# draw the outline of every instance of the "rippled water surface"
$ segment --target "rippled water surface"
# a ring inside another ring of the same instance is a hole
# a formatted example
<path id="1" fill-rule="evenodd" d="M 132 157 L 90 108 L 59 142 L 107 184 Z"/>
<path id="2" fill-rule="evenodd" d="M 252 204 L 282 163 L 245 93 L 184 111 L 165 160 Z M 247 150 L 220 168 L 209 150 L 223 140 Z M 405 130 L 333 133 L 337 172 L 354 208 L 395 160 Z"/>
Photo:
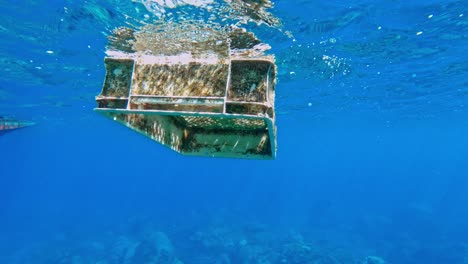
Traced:
<path id="1" fill-rule="evenodd" d="M 382 2 L 331 3 L 327 4 L 310 1 L 299 1 L 295 3 L 277 1 L 273 13 L 282 20 L 284 30 L 290 30 L 294 38 L 288 38 L 279 31 L 266 27 L 252 27 L 262 40 L 273 46 L 273 51 L 276 55 L 280 72 L 279 107 L 279 112 L 306 111 L 313 115 L 327 115 L 337 112 L 369 112 L 419 118 L 429 118 L 464 111 L 466 99 L 466 57 L 467 5 L 462 1 L 412 3 L 399 3 L 389 6 Z M 80 101 L 80 98 L 92 98 L 102 81 L 102 56 L 105 44 L 105 36 L 116 27 L 149 22 L 157 17 L 141 4 L 129 1 L 72 1 L 45 4 L 39 1 L 24 1 L 4 6 L 0 31 L 3 41 L 2 60 L 5 67 L 1 68 L 3 80 L 13 82 L 23 78 L 23 84 L 49 86 L 63 86 L 73 91 L 60 98 L 59 104 L 82 104 L 93 107 L 91 100 Z M 25 106 L 51 104 L 47 93 L 43 93 L 45 98 L 36 99 Z M 16 92 L 5 88 L 2 97 L 14 98 Z M 1 107 L 8 109 L 10 103 L 2 103 Z"/>

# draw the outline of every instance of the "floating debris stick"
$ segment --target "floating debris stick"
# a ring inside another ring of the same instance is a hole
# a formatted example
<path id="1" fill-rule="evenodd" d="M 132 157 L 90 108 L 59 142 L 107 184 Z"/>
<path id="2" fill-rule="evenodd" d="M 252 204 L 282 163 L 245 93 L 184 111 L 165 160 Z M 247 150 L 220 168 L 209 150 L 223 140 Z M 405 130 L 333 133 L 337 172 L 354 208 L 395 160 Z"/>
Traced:
<path id="1" fill-rule="evenodd" d="M 33 122 L 16 120 L 11 118 L 8 118 L 0 116 L 0 135 L 6 132 L 13 130 L 30 126 L 35 124 Z"/>

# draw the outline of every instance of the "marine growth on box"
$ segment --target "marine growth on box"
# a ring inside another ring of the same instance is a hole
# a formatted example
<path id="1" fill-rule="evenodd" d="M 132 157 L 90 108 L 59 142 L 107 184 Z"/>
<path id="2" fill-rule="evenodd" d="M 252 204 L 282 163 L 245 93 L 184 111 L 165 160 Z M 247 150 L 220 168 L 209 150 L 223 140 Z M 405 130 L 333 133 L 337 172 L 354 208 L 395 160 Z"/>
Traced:
<path id="1" fill-rule="evenodd" d="M 101 93 L 96 97 L 97 105 L 96 111 L 183 154 L 201 156 L 264 159 L 271 159 L 276 157 L 276 134 L 274 104 L 276 77 L 276 68 L 274 56 L 264 54 L 270 47 L 256 38 L 254 34 L 234 25 L 224 26 L 196 21 L 161 21 L 136 30 L 124 27 L 116 29 L 110 37 L 105 62 L 106 74 Z"/>

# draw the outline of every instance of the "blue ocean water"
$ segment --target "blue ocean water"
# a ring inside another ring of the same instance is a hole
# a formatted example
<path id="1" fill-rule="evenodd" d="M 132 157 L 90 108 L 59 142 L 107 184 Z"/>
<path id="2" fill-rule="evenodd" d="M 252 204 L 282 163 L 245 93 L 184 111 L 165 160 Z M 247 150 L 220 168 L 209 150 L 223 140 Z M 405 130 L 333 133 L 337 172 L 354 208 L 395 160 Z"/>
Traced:
<path id="1" fill-rule="evenodd" d="M 468 263 L 468 56 L 468 3 L 464 1 L 348 1 L 276 0 L 272 12 L 282 20 L 283 32 L 264 26 L 247 25 L 264 41 L 271 45 L 279 70 L 276 94 L 278 137 L 277 159 L 269 161 L 184 157 L 94 112 L 94 97 L 100 92 L 105 74 L 103 60 L 108 35 L 115 28 L 152 15 L 142 4 L 128 0 L 52 1 L 29 0 L 13 2 L 0 0 L 0 115 L 34 121 L 37 125 L 0 135 L 0 263 L 240 263 L 404 263 Z M 283 31 L 290 31 L 294 37 L 288 38 Z"/>

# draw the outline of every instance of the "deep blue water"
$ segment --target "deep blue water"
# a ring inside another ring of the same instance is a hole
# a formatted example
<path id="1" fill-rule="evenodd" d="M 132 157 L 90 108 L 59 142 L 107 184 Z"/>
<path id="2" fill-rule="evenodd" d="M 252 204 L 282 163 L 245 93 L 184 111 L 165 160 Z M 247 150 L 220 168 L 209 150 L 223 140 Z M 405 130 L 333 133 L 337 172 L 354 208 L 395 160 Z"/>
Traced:
<path id="1" fill-rule="evenodd" d="M 0 1 L 0 115 L 34 121 L 38 125 L 0 135 L 0 263 L 153 263 L 119 259 L 125 247 L 146 243 L 149 237 L 163 233 L 173 245 L 173 254 L 184 263 L 378 263 L 364 260 L 369 256 L 376 256 L 388 263 L 468 263 L 468 3 L 464 1 L 344 1 L 276 0 L 273 12 L 294 35 L 294 41 L 274 28 L 250 26 L 261 39 L 272 46 L 279 69 L 276 93 L 278 140 L 277 160 L 267 161 L 184 157 L 94 112 L 94 96 L 100 92 L 104 76 L 103 60 L 107 35 L 112 29 L 125 24 L 125 15 L 138 19 L 148 13 L 141 4 L 123 0 L 67 1 Z"/>

